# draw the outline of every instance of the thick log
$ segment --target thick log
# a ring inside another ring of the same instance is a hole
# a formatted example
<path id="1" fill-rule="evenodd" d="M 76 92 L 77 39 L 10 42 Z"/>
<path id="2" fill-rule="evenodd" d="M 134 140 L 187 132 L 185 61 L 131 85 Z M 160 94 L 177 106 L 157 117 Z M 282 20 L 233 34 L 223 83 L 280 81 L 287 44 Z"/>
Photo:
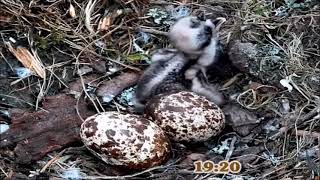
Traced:
<path id="1" fill-rule="evenodd" d="M 82 122 L 81 118 L 84 119 L 95 113 L 87 109 L 86 105 L 82 100 L 77 104 L 77 100 L 64 94 L 60 94 L 53 96 L 47 97 L 43 103 L 43 110 L 35 112 L 29 112 L 15 109 L 11 111 L 12 123 L 9 130 L 0 136 L 0 148 L 7 147 L 15 147 L 14 150 L 18 163 L 29 163 L 33 160 L 37 160 L 43 157 L 49 152 L 60 149 L 76 142 L 80 142 L 79 129 Z M 81 117 L 78 116 L 77 109 Z"/>

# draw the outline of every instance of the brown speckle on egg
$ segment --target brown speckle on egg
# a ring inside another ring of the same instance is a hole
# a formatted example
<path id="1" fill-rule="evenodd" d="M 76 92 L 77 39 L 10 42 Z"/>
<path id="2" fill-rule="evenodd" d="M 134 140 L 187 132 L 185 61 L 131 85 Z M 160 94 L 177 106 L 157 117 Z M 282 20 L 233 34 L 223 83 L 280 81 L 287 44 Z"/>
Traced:
<path id="1" fill-rule="evenodd" d="M 131 169 L 144 169 L 161 164 L 168 158 L 171 150 L 171 147 L 168 139 L 165 135 L 161 128 L 154 123 L 140 116 L 131 114 L 124 114 L 117 112 L 104 112 L 87 118 L 82 125 L 80 131 L 80 135 L 85 146 L 94 154 L 105 162 L 112 165 L 124 166 Z"/>
<path id="2" fill-rule="evenodd" d="M 160 95 L 150 100 L 146 106 L 145 111 L 147 117 L 151 117 L 155 123 L 159 125 L 167 134 L 171 139 L 177 142 L 194 142 L 205 141 L 214 136 L 220 133 L 224 127 L 225 121 L 225 117 L 221 109 L 216 105 L 202 96 L 200 96 L 192 92 L 183 91 L 181 92 L 163 95 Z"/>

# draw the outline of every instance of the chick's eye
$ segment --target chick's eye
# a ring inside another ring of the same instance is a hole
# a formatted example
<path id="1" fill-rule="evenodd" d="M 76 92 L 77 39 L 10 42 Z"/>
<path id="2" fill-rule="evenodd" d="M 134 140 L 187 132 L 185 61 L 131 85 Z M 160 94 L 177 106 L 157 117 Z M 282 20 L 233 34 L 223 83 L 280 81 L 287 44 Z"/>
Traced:
<path id="1" fill-rule="evenodd" d="M 193 28 L 196 28 L 200 26 L 200 21 L 197 19 L 195 19 L 191 21 L 191 26 L 189 27 Z"/>

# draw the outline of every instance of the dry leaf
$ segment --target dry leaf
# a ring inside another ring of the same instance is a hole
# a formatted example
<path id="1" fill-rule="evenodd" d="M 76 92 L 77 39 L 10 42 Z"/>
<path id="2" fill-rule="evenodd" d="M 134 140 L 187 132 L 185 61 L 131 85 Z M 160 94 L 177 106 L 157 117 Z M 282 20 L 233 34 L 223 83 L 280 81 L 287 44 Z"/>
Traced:
<path id="1" fill-rule="evenodd" d="M 71 4 L 70 3 L 69 10 L 69 14 L 72 18 L 76 17 L 76 14 L 74 6 Z"/>
<path id="2" fill-rule="evenodd" d="M 114 20 L 118 17 L 122 15 L 129 14 L 133 12 L 132 9 L 126 8 L 124 9 L 119 9 L 115 11 L 110 14 L 107 15 L 100 19 L 98 26 L 98 30 L 100 31 L 104 31 L 108 30 L 111 25 L 112 25 Z"/>
<path id="3" fill-rule="evenodd" d="M 46 75 L 44 66 L 40 60 L 31 54 L 29 50 L 23 47 L 17 47 L 15 50 L 8 42 L 8 48 L 11 53 L 22 63 L 24 67 L 29 69 L 40 77 L 44 79 Z"/>
<path id="4" fill-rule="evenodd" d="M 98 30 L 101 31 L 107 31 L 112 24 L 112 20 L 111 16 L 107 16 L 105 17 L 104 17 L 99 21 Z"/>

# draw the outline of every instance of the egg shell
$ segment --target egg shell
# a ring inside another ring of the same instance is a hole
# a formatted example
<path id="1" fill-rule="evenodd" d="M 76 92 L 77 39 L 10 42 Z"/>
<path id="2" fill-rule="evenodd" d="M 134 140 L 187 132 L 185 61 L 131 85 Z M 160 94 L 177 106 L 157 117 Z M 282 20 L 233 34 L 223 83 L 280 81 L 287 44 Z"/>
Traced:
<path id="1" fill-rule="evenodd" d="M 169 141 L 162 129 L 154 123 L 140 116 L 131 114 L 125 114 L 111 111 L 113 112 L 104 112 L 87 118 L 83 123 L 80 130 L 80 135 L 83 142 L 88 149 L 99 158 L 108 164 L 122 166 L 132 169 L 146 169 L 160 164 L 167 160 L 171 151 L 171 146 Z"/>
<path id="2" fill-rule="evenodd" d="M 154 98 L 148 102 L 145 109 L 145 113 L 148 118 L 152 118 L 154 122 L 160 126 L 164 130 L 171 140 L 178 142 L 198 142 L 205 141 L 212 137 L 217 135 L 223 130 L 225 123 L 225 117 L 222 110 L 216 105 L 202 96 L 200 96 L 192 92 L 182 91 L 182 92 L 167 94 L 160 95 Z"/>

